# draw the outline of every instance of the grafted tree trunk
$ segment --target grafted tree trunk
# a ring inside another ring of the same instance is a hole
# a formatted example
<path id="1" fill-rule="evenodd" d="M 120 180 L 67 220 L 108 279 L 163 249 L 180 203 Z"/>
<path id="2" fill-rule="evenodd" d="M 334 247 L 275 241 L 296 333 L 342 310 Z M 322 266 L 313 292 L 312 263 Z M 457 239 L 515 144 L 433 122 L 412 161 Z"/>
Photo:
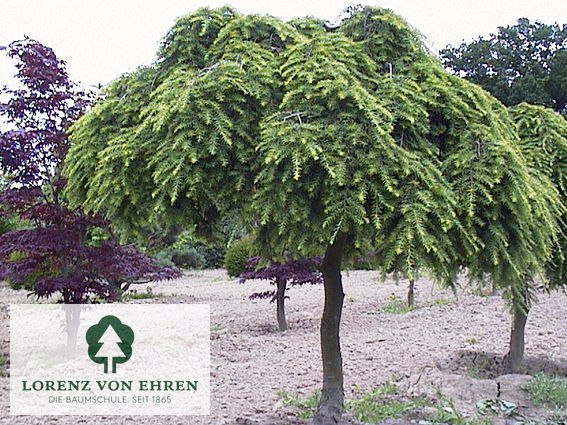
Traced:
<path id="1" fill-rule="evenodd" d="M 408 292 L 407 297 L 408 307 L 410 307 L 410 308 L 414 306 L 414 286 L 415 282 L 412 278 L 409 282 Z"/>
<path id="2" fill-rule="evenodd" d="M 510 339 L 509 350 L 504 359 L 504 366 L 509 372 L 516 373 L 518 372 L 524 357 L 525 339 L 525 328 L 527 321 L 529 309 L 529 301 L 527 291 L 523 296 L 524 300 L 519 300 L 513 299 L 512 316 L 512 326 Z"/>
<path id="3" fill-rule="evenodd" d="M 518 372 L 524 357 L 525 339 L 525 328 L 528 316 L 528 311 L 522 311 L 514 307 L 513 314 L 512 327 L 511 332 L 509 350 L 504 359 L 504 364 L 508 371 L 515 373 Z"/>
<path id="4" fill-rule="evenodd" d="M 279 277 L 276 280 L 277 290 L 276 294 L 277 308 L 277 318 L 279 329 L 280 331 L 284 331 L 288 329 L 288 325 L 286 320 L 285 311 L 285 293 L 287 284 L 287 280 L 283 278 Z"/>
<path id="5" fill-rule="evenodd" d="M 316 414 L 313 420 L 313 425 L 334 425 L 340 423 L 343 407 L 344 398 L 343 389 L 343 375 L 339 333 L 344 295 L 342 284 L 341 271 L 342 259 L 347 235 L 339 234 L 332 245 L 328 246 L 323 260 L 322 267 L 325 295 L 324 309 L 320 327 L 323 368 L 323 384 L 320 403 Z"/>

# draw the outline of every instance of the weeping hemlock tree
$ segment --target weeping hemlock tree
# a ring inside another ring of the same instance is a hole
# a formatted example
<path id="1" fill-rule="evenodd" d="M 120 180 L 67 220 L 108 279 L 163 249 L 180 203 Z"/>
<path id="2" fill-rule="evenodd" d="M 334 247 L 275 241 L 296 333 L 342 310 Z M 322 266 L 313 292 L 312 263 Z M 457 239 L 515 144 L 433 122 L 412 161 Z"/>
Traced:
<path id="1" fill-rule="evenodd" d="M 546 290 L 550 290 L 565 286 L 567 279 L 567 272 L 565 258 L 567 250 L 567 211 L 565 207 L 567 203 L 567 121 L 559 114 L 548 108 L 522 103 L 510 109 L 511 115 L 516 123 L 522 152 L 531 168 L 532 174 L 537 175 L 541 181 L 557 190 L 563 207 L 556 212 L 560 229 L 554 244 L 552 256 L 544 266 L 543 283 Z M 524 294 L 517 294 L 523 296 L 524 303 L 516 303 L 516 299 L 512 298 L 513 327 L 510 342 L 510 350 L 506 359 L 511 370 L 517 371 L 523 358 L 524 350 L 524 332 L 530 305 L 532 289 L 531 281 L 527 281 Z"/>
<path id="2" fill-rule="evenodd" d="M 512 370 L 517 369 L 523 356 L 523 325 L 518 333 L 518 312 L 528 312 L 534 277 L 550 254 L 551 244 L 557 232 L 558 220 L 563 213 L 562 201 L 556 189 L 546 176 L 527 166 L 517 149 L 520 141 L 513 121 L 502 105 L 478 87 L 444 72 L 427 57 L 420 56 L 418 44 L 403 22 L 398 21 L 389 27 L 366 8 L 341 25 L 356 40 L 363 40 L 375 59 L 382 57 L 382 66 L 387 65 L 392 73 L 390 91 L 381 93 L 382 101 L 389 101 L 388 109 L 396 114 L 393 134 L 400 145 L 423 151 L 436 148 L 443 176 L 450 184 L 457 199 L 457 220 L 448 234 L 451 241 L 454 256 L 451 268 L 444 276 L 466 267 L 469 279 L 490 284 L 502 289 L 514 315 L 509 353 L 505 357 L 505 365 Z M 429 252 L 422 252 L 417 256 L 422 260 L 404 264 L 391 263 L 383 249 L 377 260 L 386 260 L 382 266 L 383 271 L 401 272 L 412 281 L 420 268 L 437 269 L 435 265 L 428 262 Z M 562 264 L 563 258 L 556 257 L 556 264 Z M 372 20 L 381 24 L 368 25 Z M 520 335 L 522 344 L 516 343 Z M 415 252 L 414 246 L 407 252 Z"/>
<path id="3" fill-rule="evenodd" d="M 399 17 L 384 9 L 352 8 L 339 26 L 331 30 L 312 18 L 285 23 L 270 17 L 242 16 L 228 8 L 213 10 L 202 9 L 178 21 L 166 37 L 155 64 L 119 78 L 106 89 L 106 97 L 72 128 L 73 144 L 66 165 L 68 197 L 88 211 L 104 211 L 117 225 L 134 230 L 157 218 L 193 224 L 205 235 L 227 214 L 241 214 L 266 258 L 277 258 L 276 253 L 293 252 L 296 257 L 324 254 L 322 265 L 325 299 L 321 328 L 324 390 L 314 424 L 339 423 L 343 402 L 343 380 L 339 333 L 344 294 L 341 279 L 341 262 L 363 246 L 374 245 L 382 270 L 413 278 L 416 270 L 427 269 L 438 279 L 451 283 L 462 266 L 468 266 L 473 278 L 489 276 L 514 295 L 548 257 L 555 226 L 552 208 L 557 198 L 530 172 L 516 146 L 517 134 L 505 108 L 478 87 L 445 73 L 423 48 L 418 35 Z"/>

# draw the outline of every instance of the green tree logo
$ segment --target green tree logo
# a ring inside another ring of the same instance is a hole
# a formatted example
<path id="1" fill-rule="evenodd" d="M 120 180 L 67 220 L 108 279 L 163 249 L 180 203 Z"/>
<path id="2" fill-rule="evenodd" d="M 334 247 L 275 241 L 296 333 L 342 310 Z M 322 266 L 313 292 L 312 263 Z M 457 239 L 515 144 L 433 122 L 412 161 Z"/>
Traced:
<path id="1" fill-rule="evenodd" d="M 124 363 L 128 361 L 132 354 L 132 344 L 134 340 L 134 332 L 130 327 L 124 324 L 115 316 L 109 315 L 102 318 L 99 322 L 88 329 L 86 335 L 86 340 L 89 346 L 88 353 L 91 360 L 96 363 L 100 363 L 104 364 L 104 373 L 108 373 L 111 365 L 111 373 L 116 373 L 116 365 L 119 363 Z"/>

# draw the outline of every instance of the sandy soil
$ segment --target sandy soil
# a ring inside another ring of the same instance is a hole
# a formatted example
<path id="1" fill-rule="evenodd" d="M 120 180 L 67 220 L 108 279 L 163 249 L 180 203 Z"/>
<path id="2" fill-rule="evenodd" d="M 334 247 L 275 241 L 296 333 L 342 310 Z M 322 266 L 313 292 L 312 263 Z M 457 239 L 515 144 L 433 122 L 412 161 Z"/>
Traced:
<path id="1" fill-rule="evenodd" d="M 290 407 L 284 407 L 276 394 L 282 390 L 307 396 L 320 387 L 322 370 L 320 358 L 318 327 L 323 305 L 323 286 L 296 287 L 289 290 L 286 311 L 290 329 L 283 333 L 276 330 L 275 305 L 265 300 L 250 301 L 247 297 L 251 293 L 268 289 L 268 282 L 254 281 L 241 284 L 229 278 L 223 270 L 190 272 L 186 277 L 175 281 L 150 284 L 154 293 L 164 295 L 158 298 L 131 302 L 181 303 L 207 303 L 211 305 L 212 416 L 208 417 L 76 417 L 29 417 L 9 416 L 9 378 L 0 378 L 0 424 L 164 424 L 301 424 L 306 422 L 294 418 Z M 433 371 L 465 379 L 491 378 L 498 366 L 498 358 L 506 352 L 510 319 L 499 296 L 480 296 L 460 291 L 458 302 L 452 292 L 436 288 L 425 278 L 416 283 L 416 310 L 403 314 L 394 315 L 381 312 L 381 307 L 389 302 L 392 294 L 405 298 L 405 283 L 380 282 L 378 273 L 370 271 L 344 273 L 345 302 L 341 332 L 345 379 L 345 394 L 348 399 L 357 388 L 368 389 L 387 381 L 396 381 L 412 395 L 412 380 Z M 544 368 L 567 374 L 567 327 L 565 323 L 567 295 L 560 293 L 541 294 L 529 317 L 526 333 L 529 372 Z M 12 303 L 33 302 L 24 292 L 11 290 L 3 284 L 0 288 L 0 349 L 7 357 L 9 340 L 7 305 Z M 137 287 L 137 291 L 144 291 L 146 287 Z"/>

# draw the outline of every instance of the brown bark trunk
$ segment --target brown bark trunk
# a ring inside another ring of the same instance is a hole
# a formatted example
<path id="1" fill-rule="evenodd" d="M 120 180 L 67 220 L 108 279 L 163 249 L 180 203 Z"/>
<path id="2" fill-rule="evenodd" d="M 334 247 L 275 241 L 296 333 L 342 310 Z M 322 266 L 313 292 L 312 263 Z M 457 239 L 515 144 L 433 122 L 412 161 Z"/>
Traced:
<path id="1" fill-rule="evenodd" d="M 518 372 L 524 357 L 525 337 L 525 328 L 528 316 L 528 310 L 524 311 L 514 306 L 513 311 L 513 316 L 509 350 L 504 359 L 504 364 L 508 372 L 516 373 Z"/>
<path id="2" fill-rule="evenodd" d="M 277 278 L 276 280 L 277 290 L 276 294 L 277 308 L 277 318 L 279 329 L 280 331 L 284 331 L 288 329 L 285 313 L 285 295 L 287 280 L 282 278 Z"/>
<path id="3" fill-rule="evenodd" d="M 407 294 L 408 307 L 410 307 L 410 308 L 414 306 L 414 286 L 415 282 L 413 279 L 409 281 L 408 296 Z"/>
<path id="4" fill-rule="evenodd" d="M 334 425 L 340 423 L 343 407 L 344 398 L 343 389 L 343 375 L 339 331 L 344 297 L 341 274 L 341 266 L 343 253 L 347 235 L 339 234 L 334 243 L 328 246 L 322 264 L 322 271 L 324 283 L 325 297 L 324 309 L 320 327 L 323 368 L 323 384 L 320 403 L 316 414 L 313 420 L 313 425 Z"/>

